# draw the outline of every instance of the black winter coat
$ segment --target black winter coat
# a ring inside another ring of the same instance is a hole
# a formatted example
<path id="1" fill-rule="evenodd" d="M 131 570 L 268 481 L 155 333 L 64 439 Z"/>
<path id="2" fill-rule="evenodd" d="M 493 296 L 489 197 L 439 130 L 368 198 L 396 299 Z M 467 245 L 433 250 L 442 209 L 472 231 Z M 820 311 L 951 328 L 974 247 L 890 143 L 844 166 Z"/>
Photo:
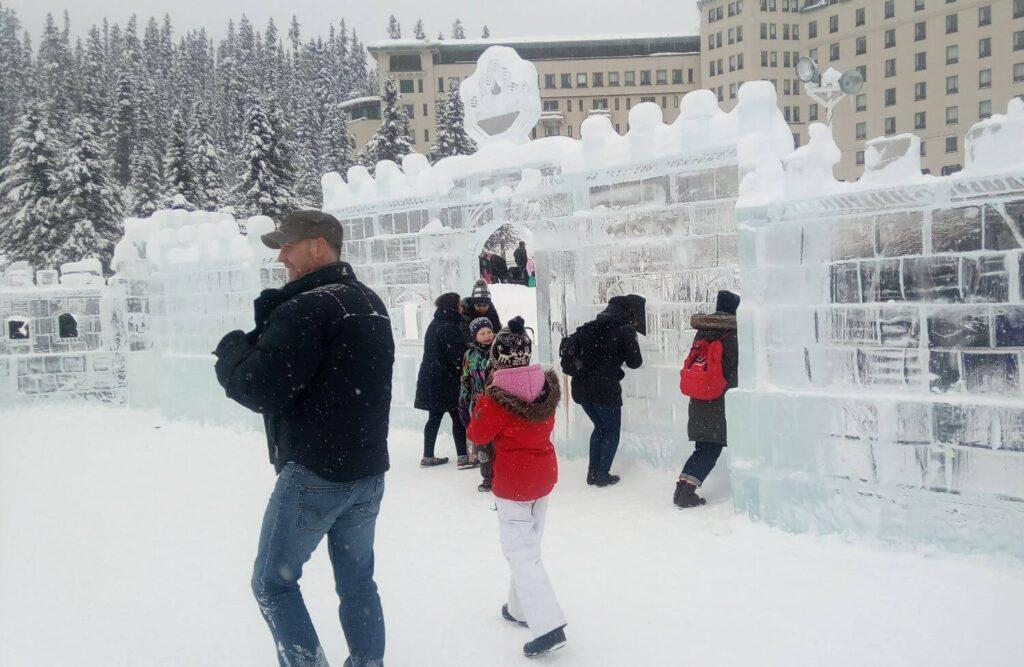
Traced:
<path id="1" fill-rule="evenodd" d="M 723 373 L 727 382 L 727 390 L 738 386 L 738 345 L 736 333 L 736 316 L 723 313 L 715 313 L 710 315 L 694 315 L 691 319 L 691 327 L 696 329 L 695 339 L 713 340 L 722 338 L 723 348 Z M 727 437 L 725 399 L 724 395 L 717 399 L 709 401 L 690 398 L 688 416 L 688 437 L 690 441 L 712 443 L 727 446 Z"/>
<path id="2" fill-rule="evenodd" d="M 525 270 L 528 260 L 527 249 L 521 246 L 516 248 L 514 252 L 514 259 L 516 266 L 520 268 Z"/>
<path id="3" fill-rule="evenodd" d="M 504 257 L 495 253 L 491 258 L 490 262 L 490 266 L 492 274 L 495 279 L 507 280 L 509 274 L 506 261 Z"/>
<path id="4" fill-rule="evenodd" d="M 414 406 L 418 409 L 434 412 L 453 410 L 457 408 L 460 388 L 462 360 L 467 347 L 467 342 L 463 319 L 458 312 L 450 308 L 438 307 L 425 333 L 423 357 L 419 368 Z"/>
<path id="5" fill-rule="evenodd" d="M 347 482 L 382 474 L 390 468 L 387 447 L 394 347 L 390 318 L 380 297 L 357 280 L 349 264 L 340 261 L 321 268 L 278 289 L 264 291 L 254 303 L 258 327 L 247 335 L 238 329 L 224 336 L 216 350 L 216 374 L 228 397 L 264 417 L 270 459 L 278 472 L 291 460 L 334 482 Z"/>
<path id="6" fill-rule="evenodd" d="M 643 361 L 637 337 L 637 330 L 634 324 L 635 319 L 624 297 L 613 297 L 606 309 L 598 314 L 595 321 L 601 326 L 603 333 L 594 372 L 584 376 L 573 376 L 571 380 L 571 396 L 576 403 L 590 402 L 609 405 L 622 406 L 621 380 L 626 376 L 621 366 L 625 364 L 631 369 L 637 369 L 642 365 Z"/>

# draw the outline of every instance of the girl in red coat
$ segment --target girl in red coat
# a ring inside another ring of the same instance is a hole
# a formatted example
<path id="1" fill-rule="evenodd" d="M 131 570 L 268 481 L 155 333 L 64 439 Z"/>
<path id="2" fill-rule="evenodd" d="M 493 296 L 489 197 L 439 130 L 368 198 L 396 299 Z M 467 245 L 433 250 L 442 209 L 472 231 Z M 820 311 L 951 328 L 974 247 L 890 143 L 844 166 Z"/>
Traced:
<path id="1" fill-rule="evenodd" d="M 530 363 L 532 343 L 525 330 L 523 318 L 515 317 L 493 340 L 491 355 L 495 370 L 483 395 L 477 403 L 468 430 L 468 438 L 475 443 L 494 443 L 493 491 L 496 501 L 502 550 L 510 565 L 511 581 L 508 602 L 502 609 L 502 615 L 508 621 L 529 627 L 534 639 L 524 645 L 525 656 L 532 657 L 561 648 L 566 642 L 564 631 L 566 622 L 541 559 L 541 541 L 549 495 L 557 480 L 557 460 L 550 437 L 554 427 L 554 417 L 560 398 L 558 375 Z"/>

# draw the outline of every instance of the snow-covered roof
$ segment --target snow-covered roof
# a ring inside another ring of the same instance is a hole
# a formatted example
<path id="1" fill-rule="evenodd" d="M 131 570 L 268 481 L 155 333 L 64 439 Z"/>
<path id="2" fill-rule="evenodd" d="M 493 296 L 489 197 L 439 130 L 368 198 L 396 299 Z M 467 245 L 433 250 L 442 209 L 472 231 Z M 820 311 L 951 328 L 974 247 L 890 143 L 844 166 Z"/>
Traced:
<path id="1" fill-rule="evenodd" d="M 369 103 L 379 103 L 381 99 L 380 96 L 372 95 L 370 96 L 365 96 L 346 100 L 340 104 L 340 108 L 348 108 L 362 104 Z"/>
<path id="2" fill-rule="evenodd" d="M 392 39 L 378 40 L 368 44 L 367 49 L 389 50 L 398 47 L 412 47 L 431 46 L 439 48 L 467 46 L 465 47 L 522 44 L 559 44 L 581 42 L 614 42 L 682 39 L 700 36 L 689 33 L 642 33 L 626 35 L 618 34 L 588 35 L 533 36 L 477 38 L 471 39 L 451 39 L 439 40 L 430 38 L 422 39 Z"/>

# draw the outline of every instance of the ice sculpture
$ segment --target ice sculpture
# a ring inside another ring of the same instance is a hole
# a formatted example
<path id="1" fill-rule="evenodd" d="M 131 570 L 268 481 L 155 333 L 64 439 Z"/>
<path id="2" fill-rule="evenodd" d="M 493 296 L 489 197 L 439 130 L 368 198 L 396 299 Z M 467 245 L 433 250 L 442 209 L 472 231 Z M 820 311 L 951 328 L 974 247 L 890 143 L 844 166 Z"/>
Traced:
<path id="1" fill-rule="evenodd" d="M 522 59 L 514 49 L 503 46 L 491 46 L 480 56 L 475 73 L 462 81 L 459 88 L 465 110 L 465 129 L 478 144 L 500 141 L 520 144 L 528 141 L 531 132 L 540 118 L 541 110 L 537 71 L 533 64 Z"/>
<path id="2" fill-rule="evenodd" d="M 755 517 L 794 531 L 858 532 L 884 538 L 946 543 L 960 550 L 998 551 L 1024 557 L 1024 390 L 1020 375 L 1024 351 L 1024 234 L 1024 137 L 997 125 L 1011 122 L 1020 105 L 1012 103 L 1008 118 L 986 121 L 969 133 L 976 158 L 988 154 L 993 137 L 1016 138 L 1017 145 L 1000 144 L 1002 170 L 983 168 L 943 178 L 921 176 L 917 138 L 909 134 L 869 142 L 869 170 L 861 181 L 838 190 L 817 176 L 821 191 L 787 189 L 789 196 L 773 208 L 737 210 L 742 247 L 741 279 L 744 301 L 740 311 L 741 387 L 727 397 L 735 506 Z M 791 155 L 786 168 L 804 170 L 803 162 Z"/>

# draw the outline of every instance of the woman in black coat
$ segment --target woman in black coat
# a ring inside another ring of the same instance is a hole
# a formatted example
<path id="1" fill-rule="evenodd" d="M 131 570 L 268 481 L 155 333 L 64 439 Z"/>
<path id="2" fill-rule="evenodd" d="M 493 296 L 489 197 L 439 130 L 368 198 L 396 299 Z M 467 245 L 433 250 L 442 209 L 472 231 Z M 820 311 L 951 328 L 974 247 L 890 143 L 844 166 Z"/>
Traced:
<path id="1" fill-rule="evenodd" d="M 449 458 L 434 456 L 434 448 L 441 421 L 446 413 L 451 417 L 452 429 L 460 467 L 469 466 L 466 450 L 466 430 L 457 413 L 463 355 L 467 345 L 463 330 L 462 305 L 458 293 L 445 293 L 435 301 L 436 310 L 432 321 L 426 330 L 423 357 L 419 370 L 414 404 L 416 408 L 427 411 L 429 415 L 424 431 L 424 452 L 420 467 L 430 467 L 447 463 Z"/>

